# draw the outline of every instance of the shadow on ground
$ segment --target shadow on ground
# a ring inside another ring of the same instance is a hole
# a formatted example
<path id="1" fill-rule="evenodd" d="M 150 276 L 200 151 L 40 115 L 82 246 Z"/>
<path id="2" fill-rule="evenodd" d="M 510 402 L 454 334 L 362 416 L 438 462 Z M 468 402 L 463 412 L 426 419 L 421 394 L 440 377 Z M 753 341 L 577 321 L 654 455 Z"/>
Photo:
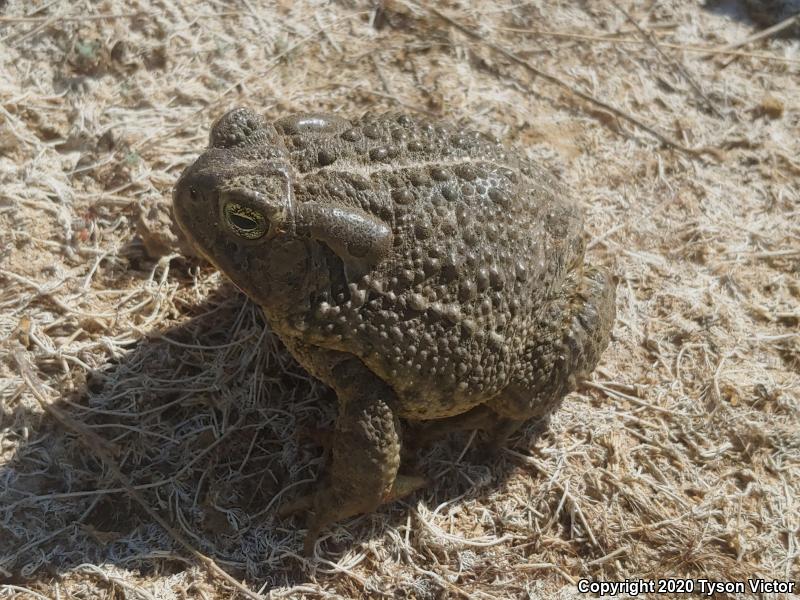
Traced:
<path id="1" fill-rule="evenodd" d="M 231 286 L 225 283 L 203 303 L 185 307 L 191 317 L 169 330 L 152 333 L 121 359 L 89 374 L 80 391 L 58 400 L 54 405 L 109 444 L 123 473 L 172 527 L 237 579 L 284 586 L 305 582 L 308 570 L 299 556 L 305 531 L 302 517 L 279 519 L 275 513 L 282 500 L 314 489 L 313 484 L 324 461 L 322 450 L 298 432 L 331 424 L 335 416 L 335 400 L 331 392 L 309 378 L 265 327 L 260 311 Z M 47 413 L 30 430 L 11 460 L 0 468 L 0 584 L 42 584 L 82 564 L 112 564 L 147 575 L 167 575 L 187 568 L 189 554 L 127 493 L 107 466 L 74 434 Z M 490 457 L 464 432 L 417 452 L 403 470 L 425 475 L 436 483 L 371 515 L 343 522 L 324 533 L 321 549 L 330 560 L 358 543 L 406 526 L 409 513 L 420 500 L 433 508 L 443 502 L 483 496 L 499 488 L 519 466 L 502 457 Z M 528 446 L 542 430 L 542 424 L 529 426 L 517 443 Z"/>

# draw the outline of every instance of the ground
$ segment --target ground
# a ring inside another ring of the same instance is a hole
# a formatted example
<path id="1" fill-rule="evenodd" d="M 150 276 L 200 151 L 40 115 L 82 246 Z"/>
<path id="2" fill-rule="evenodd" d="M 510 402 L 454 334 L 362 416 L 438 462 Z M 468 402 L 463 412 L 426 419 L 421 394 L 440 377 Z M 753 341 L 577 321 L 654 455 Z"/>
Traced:
<path id="1" fill-rule="evenodd" d="M 678 577 L 740 582 L 749 578 L 800 580 L 800 70 L 799 22 L 753 39 L 775 13 L 735 4 L 687 1 L 443 3 L 434 11 L 409 1 L 347 2 L 120 0 L 2 0 L 0 9 L 0 598 L 242 598 L 247 597 L 578 598 L 577 581 Z M 591 259 L 610 267 L 618 278 L 618 321 L 600 367 L 548 423 L 532 423 L 493 458 L 486 458 L 475 435 L 455 435 L 419 453 L 415 467 L 435 482 L 428 488 L 370 515 L 341 522 L 325 534 L 315 559 L 301 558 L 302 521 L 276 517 L 278 504 L 308 489 L 323 464 L 323 452 L 302 432 L 331 423 L 334 407 L 330 394 L 293 363 L 252 304 L 207 265 L 172 254 L 152 259 L 136 226 L 141 205 L 168 199 L 179 172 L 203 149 L 212 119 L 240 103 L 275 117 L 302 110 L 358 114 L 367 110 L 402 109 L 447 118 L 505 137 L 553 171 L 585 206 Z"/>

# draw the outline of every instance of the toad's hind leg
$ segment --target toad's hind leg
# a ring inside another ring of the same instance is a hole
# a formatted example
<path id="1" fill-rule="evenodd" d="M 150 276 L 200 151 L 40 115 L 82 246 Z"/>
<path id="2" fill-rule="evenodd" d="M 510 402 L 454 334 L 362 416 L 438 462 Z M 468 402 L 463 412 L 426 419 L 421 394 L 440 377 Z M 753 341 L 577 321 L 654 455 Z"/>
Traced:
<path id="1" fill-rule="evenodd" d="M 615 284 L 607 271 L 586 266 L 569 275 L 562 288 L 563 292 L 548 305 L 539 317 L 536 332 L 519 363 L 519 371 L 504 392 L 486 404 L 502 417 L 495 430 L 495 445 L 500 445 L 527 419 L 545 416 L 555 409 L 566 394 L 575 389 L 578 382 L 588 376 L 595 367 L 608 343 L 615 312 Z"/>
<path id="2" fill-rule="evenodd" d="M 331 364 L 326 379 L 336 390 L 339 402 L 339 412 L 332 438 L 330 466 L 326 473 L 324 485 L 314 496 L 304 548 L 306 555 L 311 554 L 315 540 L 323 528 L 336 521 L 362 513 L 372 512 L 382 503 L 408 493 L 424 485 L 422 478 L 397 477 L 400 460 L 399 422 L 393 410 L 395 394 L 392 389 L 366 368 L 360 360 L 350 357 Z"/>

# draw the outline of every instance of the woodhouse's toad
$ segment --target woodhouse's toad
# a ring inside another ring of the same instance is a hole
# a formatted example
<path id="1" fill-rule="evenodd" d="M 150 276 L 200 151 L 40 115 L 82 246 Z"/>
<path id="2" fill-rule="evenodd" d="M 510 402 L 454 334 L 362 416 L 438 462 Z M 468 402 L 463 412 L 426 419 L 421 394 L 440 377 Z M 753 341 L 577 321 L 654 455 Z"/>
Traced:
<path id="1" fill-rule="evenodd" d="M 606 271 L 585 263 L 581 210 L 544 170 L 492 138 L 457 126 L 396 114 L 349 119 L 319 114 L 286 117 L 270 123 L 246 108 L 229 111 L 213 125 L 209 147 L 182 175 L 174 191 L 174 217 L 195 248 L 262 307 L 269 324 L 304 368 L 337 391 L 339 414 L 332 440 L 332 460 L 324 486 L 316 493 L 305 549 L 310 551 L 321 528 L 338 519 L 372 510 L 395 495 L 401 443 L 399 418 L 412 421 L 438 420 L 429 431 L 479 426 L 490 429 L 500 441 L 526 419 L 546 414 L 594 367 L 607 344 L 614 316 L 614 285 Z"/>

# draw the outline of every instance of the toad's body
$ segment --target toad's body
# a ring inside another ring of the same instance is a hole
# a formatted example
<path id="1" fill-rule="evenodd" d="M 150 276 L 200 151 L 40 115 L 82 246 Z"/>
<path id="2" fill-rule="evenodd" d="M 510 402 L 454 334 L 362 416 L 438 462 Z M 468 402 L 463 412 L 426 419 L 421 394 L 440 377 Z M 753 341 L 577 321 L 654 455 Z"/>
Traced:
<path id="1" fill-rule="evenodd" d="M 399 417 L 414 420 L 443 419 L 452 425 L 492 421 L 505 431 L 529 417 L 545 414 L 594 366 L 607 343 L 613 316 L 613 285 L 605 272 L 585 265 L 582 219 L 578 205 L 563 196 L 551 176 L 496 140 L 446 124 L 425 122 L 403 115 L 368 116 L 352 121 L 329 115 L 290 116 L 269 124 L 247 109 L 236 109 L 223 116 L 213 127 L 210 147 L 181 177 L 174 194 L 176 220 L 197 249 L 263 307 L 270 325 L 302 365 L 337 391 L 341 409 L 333 441 L 333 462 L 326 490 L 319 493 L 309 539 L 327 522 L 373 508 L 390 491 L 399 463 Z"/>

